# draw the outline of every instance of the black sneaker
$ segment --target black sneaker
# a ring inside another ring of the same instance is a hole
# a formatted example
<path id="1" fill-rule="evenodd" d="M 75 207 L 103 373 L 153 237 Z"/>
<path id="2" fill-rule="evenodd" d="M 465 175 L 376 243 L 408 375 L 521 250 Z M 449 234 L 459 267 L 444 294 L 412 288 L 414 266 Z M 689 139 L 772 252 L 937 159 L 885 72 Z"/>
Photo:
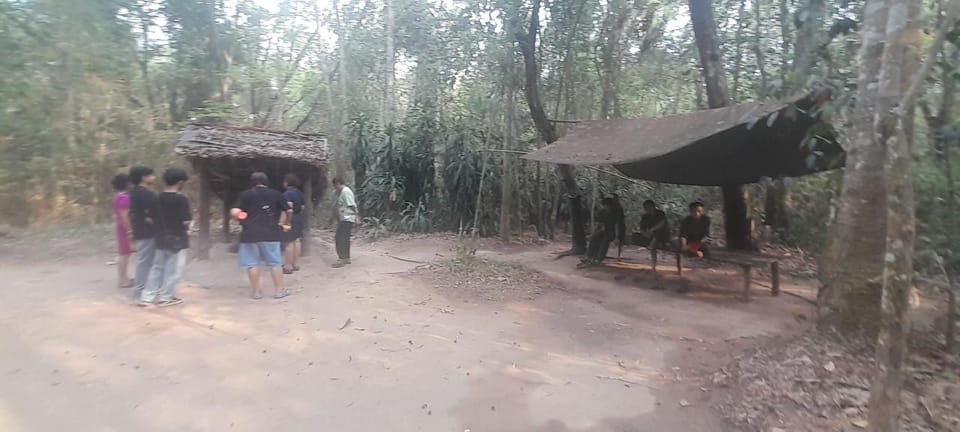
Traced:
<path id="1" fill-rule="evenodd" d="M 165 307 L 177 305 L 181 304 L 185 301 L 183 299 L 174 297 L 168 300 L 164 300 L 157 303 L 158 308 L 159 307 Z"/>

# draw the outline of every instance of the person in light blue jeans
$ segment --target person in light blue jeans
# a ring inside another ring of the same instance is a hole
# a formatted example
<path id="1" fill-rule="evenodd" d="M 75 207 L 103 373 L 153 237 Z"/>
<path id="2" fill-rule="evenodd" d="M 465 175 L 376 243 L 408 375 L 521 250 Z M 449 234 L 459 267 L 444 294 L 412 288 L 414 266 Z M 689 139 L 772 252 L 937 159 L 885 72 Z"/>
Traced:
<path id="1" fill-rule="evenodd" d="M 132 295 L 135 301 L 139 299 L 146 285 L 153 262 L 156 248 L 155 241 L 157 230 L 153 223 L 156 213 L 157 197 L 152 190 L 155 180 L 154 170 L 144 166 L 133 166 L 129 172 L 129 178 L 134 187 L 129 193 L 130 199 L 129 217 L 136 257 L 135 261 L 134 284 Z"/>
<path id="2" fill-rule="evenodd" d="M 242 228 L 239 249 L 239 264 L 247 273 L 251 288 L 251 299 L 262 299 L 259 263 L 264 263 L 269 268 L 275 291 L 274 298 L 280 299 L 290 295 L 290 291 L 282 287 L 282 263 L 280 243 L 282 239 L 282 230 L 286 229 L 289 206 L 279 191 L 269 188 L 269 179 L 264 172 L 256 172 L 251 175 L 252 187 L 240 194 L 230 213 L 233 218 L 239 221 Z"/>
<path id="3" fill-rule="evenodd" d="M 169 168 L 164 174 L 165 189 L 157 198 L 156 222 L 158 229 L 157 233 L 155 257 L 146 286 L 139 299 L 138 306 L 145 307 L 155 304 L 160 307 L 177 305 L 183 303 L 182 299 L 175 296 L 176 287 L 180 280 L 186 263 L 189 240 L 187 229 L 192 218 L 189 201 L 181 192 L 188 177 L 184 170 L 177 168 Z"/>

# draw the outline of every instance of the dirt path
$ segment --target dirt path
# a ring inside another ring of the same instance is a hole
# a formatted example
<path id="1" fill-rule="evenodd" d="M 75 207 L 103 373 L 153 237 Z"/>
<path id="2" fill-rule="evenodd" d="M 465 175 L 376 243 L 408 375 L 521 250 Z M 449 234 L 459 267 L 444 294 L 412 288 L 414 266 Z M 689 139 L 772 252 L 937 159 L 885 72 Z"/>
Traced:
<path id="1" fill-rule="evenodd" d="M 571 260 L 552 261 L 544 248 L 491 255 L 539 269 L 562 285 L 531 300 L 494 302 L 453 299 L 423 280 L 403 274 L 417 264 L 391 259 L 385 251 L 413 260 L 433 260 L 450 246 L 441 240 L 419 239 L 357 246 L 355 263 L 346 269 L 329 269 L 330 252 L 322 247 L 289 282 L 297 294 L 283 300 L 248 300 L 244 277 L 220 246 L 211 262 L 190 262 L 180 294 L 188 303 L 178 308 L 142 310 L 129 306 L 128 292 L 113 288 L 113 268 L 104 265 L 109 253 L 76 256 L 32 264 L 5 258 L 0 270 L 6 289 L 0 291 L 0 377 L 0 431 L 317 431 L 691 431 L 719 431 L 724 429 L 708 407 L 714 395 L 701 391 L 696 377 L 719 366 L 755 338 L 801 330 L 793 315 L 807 311 L 799 299 L 761 297 L 747 306 L 733 300 L 697 299 L 573 274 Z"/>

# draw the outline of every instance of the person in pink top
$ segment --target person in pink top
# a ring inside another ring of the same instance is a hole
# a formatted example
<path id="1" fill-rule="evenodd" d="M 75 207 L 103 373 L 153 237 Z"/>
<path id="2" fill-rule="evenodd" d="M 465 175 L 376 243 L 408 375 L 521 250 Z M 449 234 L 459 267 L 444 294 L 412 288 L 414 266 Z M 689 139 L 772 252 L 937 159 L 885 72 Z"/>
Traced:
<path id="1" fill-rule="evenodd" d="M 113 210 L 116 227 L 116 235 L 118 250 L 117 266 L 118 270 L 118 288 L 129 288 L 133 286 L 133 282 L 128 275 L 128 265 L 130 256 L 133 252 L 131 237 L 132 233 L 129 216 L 130 202 L 129 192 L 131 184 L 127 175 L 123 174 L 119 174 L 112 179 L 112 184 L 116 192 L 113 205 Z"/>

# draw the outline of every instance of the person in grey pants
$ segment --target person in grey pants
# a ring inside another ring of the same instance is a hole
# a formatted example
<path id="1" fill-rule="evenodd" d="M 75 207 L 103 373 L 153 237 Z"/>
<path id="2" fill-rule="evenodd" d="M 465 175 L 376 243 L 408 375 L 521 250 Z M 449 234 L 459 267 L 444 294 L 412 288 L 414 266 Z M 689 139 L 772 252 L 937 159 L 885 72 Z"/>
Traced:
<path id="1" fill-rule="evenodd" d="M 176 287 L 180 280 L 186 263 L 189 240 L 187 229 L 192 219 L 189 200 L 181 193 L 189 175 L 182 169 L 169 167 L 164 174 L 163 178 L 165 186 L 163 192 L 158 196 L 155 223 L 157 229 L 155 258 L 146 285 L 137 306 L 147 307 L 155 304 L 160 307 L 177 305 L 183 303 L 182 299 L 175 296 Z"/>
<path id="2" fill-rule="evenodd" d="M 132 297 L 138 301 L 146 285 L 150 270 L 153 265 L 156 248 L 155 240 L 157 232 L 154 222 L 157 206 L 157 197 L 152 188 L 156 179 L 153 169 L 143 166 L 135 166 L 130 169 L 129 178 L 134 187 L 130 192 L 130 204 L 129 215 L 135 251 L 135 266 L 134 283 Z"/>

